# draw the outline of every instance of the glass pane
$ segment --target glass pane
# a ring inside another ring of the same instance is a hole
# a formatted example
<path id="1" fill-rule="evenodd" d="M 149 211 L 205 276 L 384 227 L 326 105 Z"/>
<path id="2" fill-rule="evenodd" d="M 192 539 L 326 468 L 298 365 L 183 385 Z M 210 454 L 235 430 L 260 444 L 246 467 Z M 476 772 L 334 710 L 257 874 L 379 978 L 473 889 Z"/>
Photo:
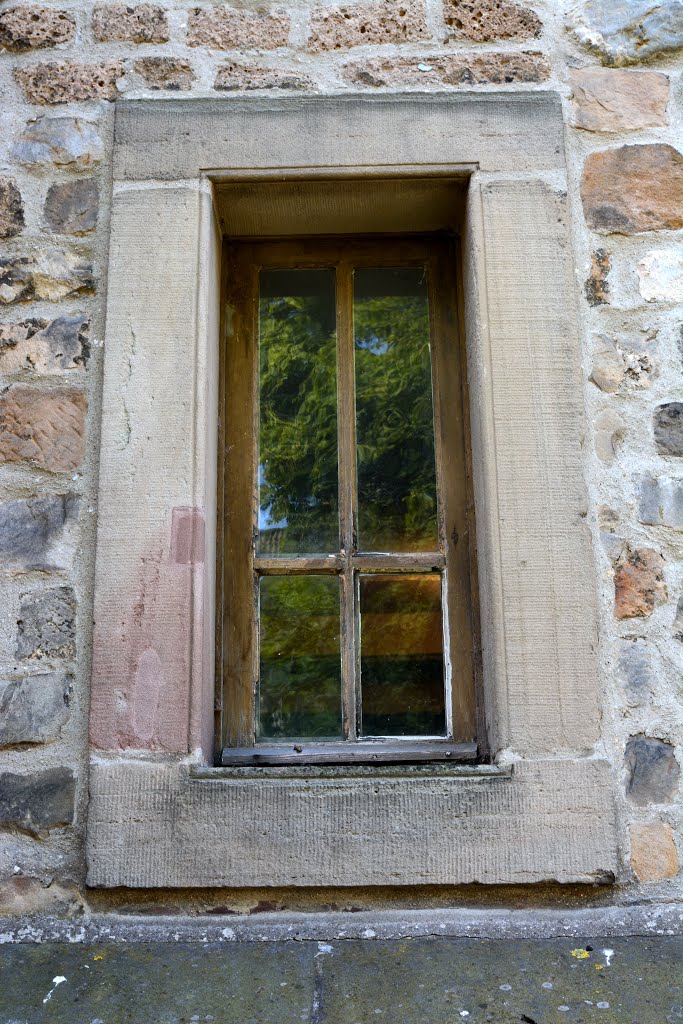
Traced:
<path id="1" fill-rule="evenodd" d="M 366 575 L 360 577 L 362 725 L 363 736 L 445 735 L 445 704 L 441 601 L 441 578 L 439 574 L 409 575 Z"/>
<path id="2" fill-rule="evenodd" d="M 259 327 L 259 376 L 260 402 L 258 482 L 259 494 L 257 553 L 273 555 L 338 551 L 338 506 L 336 368 L 335 276 L 334 270 L 263 271 L 260 276 Z"/>
<path id="3" fill-rule="evenodd" d="M 428 302 L 425 270 L 421 268 L 357 270 L 354 275 L 354 323 L 359 549 L 367 551 L 406 551 L 435 550 L 438 545 L 435 459 Z"/>
<path id="4" fill-rule="evenodd" d="M 260 641 L 259 740 L 276 739 L 339 739 L 342 731 L 340 639 L 340 583 L 336 576 L 280 576 L 260 578 Z"/>

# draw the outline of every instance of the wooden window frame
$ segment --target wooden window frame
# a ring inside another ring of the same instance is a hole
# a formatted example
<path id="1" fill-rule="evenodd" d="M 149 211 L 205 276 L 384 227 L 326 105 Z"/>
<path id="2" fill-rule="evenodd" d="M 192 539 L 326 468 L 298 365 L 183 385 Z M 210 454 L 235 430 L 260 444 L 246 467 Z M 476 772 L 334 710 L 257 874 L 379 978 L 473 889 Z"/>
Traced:
<path id="1" fill-rule="evenodd" d="M 453 761 L 477 760 L 477 626 L 474 521 L 465 354 L 458 275 L 457 239 L 445 233 L 408 236 L 343 236 L 223 242 L 223 318 L 220 389 L 218 518 L 219 524 L 217 644 L 218 689 L 216 732 L 219 765 L 265 765 Z M 260 269 L 324 268 L 336 269 L 340 551 L 332 556 L 256 556 L 254 531 L 257 507 L 258 369 L 258 279 Z M 427 266 L 438 508 L 438 551 L 416 553 L 355 553 L 357 498 L 354 400 L 353 271 L 354 267 Z M 439 572 L 442 576 L 446 738 L 363 738 L 359 736 L 361 694 L 358 661 L 358 608 L 353 594 L 359 572 L 380 573 Z M 341 644 L 344 741 L 337 742 L 254 742 L 259 668 L 258 639 L 258 579 L 265 575 L 333 574 L 341 577 Z"/>

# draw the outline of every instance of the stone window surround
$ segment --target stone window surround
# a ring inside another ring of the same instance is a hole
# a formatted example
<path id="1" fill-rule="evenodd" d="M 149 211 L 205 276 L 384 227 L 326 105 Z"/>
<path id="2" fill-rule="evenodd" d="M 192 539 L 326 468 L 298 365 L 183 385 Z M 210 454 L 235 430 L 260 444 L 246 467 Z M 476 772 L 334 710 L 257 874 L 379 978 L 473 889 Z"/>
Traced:
<path id="1" fill-rule="evenodd" d="M 596 590 L 581 465 L 582 406 L 576 307 L 567 215 L 562 113 L 556 93 L 534 92 L 286 99 L 122 101 L 116 115 L 96 570 L 87 884 L 104 887 L 440 884 L 610 880 L 617 872 L 615 821 L 608 763 L 595 753 L 599 727 Z M 468 356 L 487 739 L 496 763 L 478 768 L 216 769 L 209 767 L 213 754 L 217 401 L 220 318 L 220 235 L 214 193 L 219 181 L 388 176 L 412 179 L 438 174 L 469 178 L 463 232 L 463 286 Z"/>

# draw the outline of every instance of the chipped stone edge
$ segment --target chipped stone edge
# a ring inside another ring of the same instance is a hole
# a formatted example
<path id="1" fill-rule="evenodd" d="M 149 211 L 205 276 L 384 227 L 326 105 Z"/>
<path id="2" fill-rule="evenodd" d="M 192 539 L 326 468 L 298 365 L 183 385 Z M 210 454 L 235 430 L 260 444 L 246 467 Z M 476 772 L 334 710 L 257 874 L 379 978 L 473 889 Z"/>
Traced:
<path id="1" fill-rule="evenodd" d="M 578 937 L 683 936 L 683 903 L 654 904 L 561 910 L 455 909 L 369 912 L 299 913 L 277 913 L 254 916 L 211 916 L 210 920 L 183 916 L 175 918 L 129 915 L 95 914 L 86 918 L 67 920 L 49 916 L 0 918 L 0 943 L 99 943 L 118 944 L 142 942 L 265 942 L 343 940 L 389 940 L 423 937 L 502 939 L 541 939 Z"/>

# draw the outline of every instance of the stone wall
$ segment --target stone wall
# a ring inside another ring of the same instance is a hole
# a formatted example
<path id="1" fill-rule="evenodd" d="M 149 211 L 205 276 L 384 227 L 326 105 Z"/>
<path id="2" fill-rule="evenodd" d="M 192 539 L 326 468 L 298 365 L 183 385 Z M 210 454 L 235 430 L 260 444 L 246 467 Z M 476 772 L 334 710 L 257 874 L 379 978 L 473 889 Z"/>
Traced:
<path id="1" fill-rule="evenodd" d="M 0 0 L 0 486 L 0 566 L 4 598 L 0 629 L 0 911 L 63 910 L 84 900 L 82 840 L 87 807 L 87 721 L 98 444 L 113 100 L 180 94 L 224 97 L 248 94 L 553 89 L 564 98 L 578 298 L 582 315 L 587 422 L 584 453 L 601 602 L 602 731 L 599 752 L 611 761 L 621 824 L 622 873 L 613 900 L 679 897 L 683 847 L 679 767 L 683 757 L 683 311 L 683 158 L 680 147 L 683 5 L 642 0 L 544 0 L 524 6 L 507 0 L 389 0 L 333 6 L 298 0 L 288 8 L 255 4 L 93 4 L 54 0 L 48 5 Z"/>

